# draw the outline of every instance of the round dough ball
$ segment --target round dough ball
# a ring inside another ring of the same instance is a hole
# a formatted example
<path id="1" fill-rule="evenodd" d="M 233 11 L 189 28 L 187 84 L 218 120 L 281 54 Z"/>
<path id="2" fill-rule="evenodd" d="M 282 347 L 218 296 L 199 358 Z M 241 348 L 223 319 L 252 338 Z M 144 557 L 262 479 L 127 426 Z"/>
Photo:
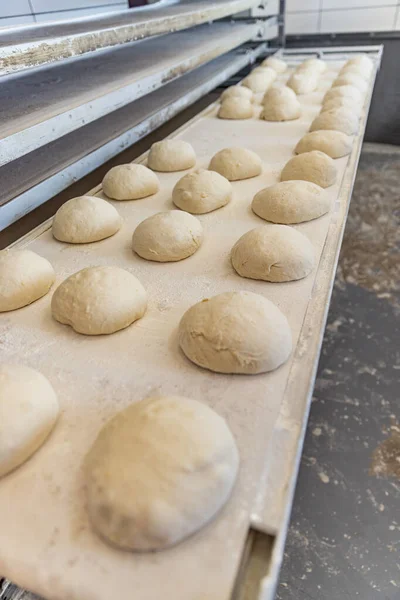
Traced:
<path id="1" fill-rule="evenodd" d="M 364 69 L 363 67 L 355 65 L 348 65 L 350 66 L 345 65 L 340 71 L 340 75 L 345 74 L 352 74 L 362 78 L 366 81 L 370 81 L 369 80 L 371 76 L 371 71 L 368 69 Z"/>
<path id="2" fill-rule="evenodd" d="M 179 542 L 197 531 L 213 518 L 228 500 L 236 480 L 239 464 L 239 454 L 233 437 L 224 419 L 204 404 L 187 398 L 176 396 L 149 397 L 122 410 L 103 427 L 85 459 L 84 468 L 89 517 L 94 528 L 106 541 L 119 548 L 136 551 L 162 550 Z"/>
<path id="3" fill-rule="evenodd" d="M 159 190 L 159 182 L 157 176 L 149 169 L 143 165 L 139 164 L 131 163 L 116 166 L 109 170 L 102 182 L 103 192 L 110 198 L 117 200 L 135 200 L 147 197 L 156 194 Z"/>
<path id="4" fill-rule="evenodd" d="M 242 81 L 242 85 L 250 89 L 254 93 L 262 93 L 266 91 L 273 83 L 276 78 L 277 74 L 273 69 L 267 68 L 263 68 L 257 71 L 255 70 L 251 73 Z"/>
<path id="5" fill-rule="evenodd" d="M 250 119 L 253 115 L 253 107 L 251 101 L 247 99 L 238 97 L 232 97 L 224 100 L 221 105 L 218 112 L 218 117 L 222 119 Z"/>
<path id="6" fill-rule="evenodd" d="M 349 73 L 345 73 L 340 75 L 336 78 L 332 84 L 332 88 L 338 87 L 346 85 L 351 85 L 357 88 L 364 95 L 368 87 L 368 83 L 362 78 L 356 75 Z"/>
<path id="7" fill-rule="evenodd" d="M 311 93 L 311 92 L 315 91 L 318 85 L 318 78 L 316 74 L 310 70 L 303 69 L 305 70 L 297 72 L 292 74 L 287 83 L 288 87 L 294 90 L 295 93 L 299 95 Z"/>
<path id="8" fill-rule="evenodd" d="M 28 305 L 47 294 L 55 279 L 54 269 L 46 259 L 29 250 L 5 250 L 0 252 L 0 312 L 11 311 Z"/>
<path id="9" fill-rule="evenodd" d="M 357 133 L 359 126 L 359 116 L 344 107 L 336 109 L 326 110 L 318 115 L 313 121 L 310 127 L 310 132 L 321 130 L 335 130 L 340 131 L 348 135 L 353 135 Z"/>
<path id="10" fill-rule="evenodd" d="M 295 148 L 295 153 L 299 154 L 316 150 L 323 152 L 332 158 L 339 158 L 347 155 L 351 153 L 353 138 L 340 131 L 332 130 L 320 130 L 308 133 L 300 139 Z"/>
<path id="11" fill-rule="evenodd" d="M 4 364 L 0 366 L 0 478 L 15 469 L 32 456 L 43 443 L 50 433 L 54 426 L 59 414 L 59 407 L 56 394 L 49 382 L 42 374 L 35 370 L 24 366 Z"/>
<path id="12" fill-rule="evenodd" d="M 257 154 L 244 148 L 236 147 L 222 149 L 214 155 L 210 161 L 209 170 L 215 171 L 230 181 L 242 180 L 258 176 L 262 171 L 262 165 L 261 160 Z"/>
<path id="13" fill-rule="evenodd" d="M 330 208 L 330 200 L 328 194 L 319 186 L 308 181 L 295 180 L 278 183 L 263 189 L 255 195 L 252 204 L 252 209 L 255 214 L 268 221 L 281 224 L 294 224 L 312 220 L 318 218 L 328 212 Z"/>
<path id="14" fill-rule="evenodd" d="M 231 259 L 233 267 L 240 276 L 247 278 L 272 282 L 286 282 L 301 279 L 307 276 L 313 270 L 315 259 L 313 246 L 306 236 L 293 228 L 286 225 L 263 225 L 245 233 L 235 244 L 231 253 Z"/>
<path id="15" fill-rule="evenodd" d="M 204 169 L 199 169 L 184 176 L 177 182 L 172 191 L 172 199 L 175 205 L 181 209 L 190 213 L 198 214 L 202 214 L 210 212 L 225 206 L 232 198 L 232 186 L 228 180 L 217 172 Z"/>
<path id="16" fill-rule="evenodd" d="M 294 91 L 286 86 L 280 87 L 273 87 L 264 95 L 263 102 L 264 107 L 259 118 L 269 121 L 284 121 L 293 120 L 299 118 L 301 114 L 301 106 Z"/>
<path id="17" fill-rule="evenodd" d="M 297 69 L 298 71 L 301 70 L 313 70 L 315 73 L 320 74 L 327 70 L 327 66 L 326 62 L 320 59 L 316 58 L 309 58 L 302 62 Z"/>
<path id="18" fill-rule="evenodd" d="M 306 153 L 300 154 L 294 157 L 287 162 L 281 174 L 281 181 L 294 180 L 302 180 L 309 181 L 318 185 L 323 188 L 329 187 L 335 183 L 337 175 L 337 170 L 334 163 L 334 160 L 321 151 L 312 151 Z"/>
<path id="19" fill-rule="evenodd" d="M 322 104 L 321 112 L 328 110 L 339 108 L 344 108 L 348 109 L 354 113 L 358 115 L 362 112 L 362 105 L 350 98 L 346 97 L 335 97 L 327 100 Z"/>
<path id="20" fill-rule="evenodd" d="M 237 97 L 249 100 L 253 100 L 253 92 L 249 88 L 242 86 L 238 85 L 234 85 L 227 88 L 221 95 L 220 100 L 223 101 L 229 98 Z"/>
<path id="21" fill-rule="evenodd" d="M 158 213 L 146 219 L 139 224 L 133 233 L 132 242 L 133 250 L 144 259 L 159 262 L 170 262 L 179 261 L 188 257 L 195 253 L 201 245 L 203 238 L 203 229 L 201 224 L 197 218 L 187 212 L 174 210 Z"/>
<path id="22" fill-rule="evenodd" d="M 70 276 L 56 289 L 51 302 L 52 316 L 62 324 L 70 325 L 76 332 L 89 335 L 111 334 L 126 327 L 144 315 L 147 307 L 147 294 L 140 282 L 129 272 L 121 268 L 109 266 L 99 266 L 86 268 Z"/>
<path id="23" fill-rule="evenodd" d="M 347 67 L 351 66 L 355 66 L 370 72 L 373 70 L 374 64 L 373 62 L 368 56 L 364 55 L 360 55 L 348 60 L 345 65 Z"/>
<path id="24" fill-rule="evenodd" d="M 172 172 L 186 170 L 196 165 L 196 156 L 193 147 L 187 142 L 177 139 L 168 139 L 162 141 L 156 142 L 152 145 L 148 157 L 148 167 L 156 171 L 165 172 Z"/>
<path id="25" fill-rule="evenodd" d="M 344 85 L 332 88 L 328 90 L 324 97 L 324 103 L 332 99 L 332 98 L 345 97 L 350 99 L 359 104 L 363 104 L 363 94 L 355 87 L 351 85 Z"/>
<path id="26" fill-rule="evenodd" d="M 80 196 L 72 199 L 68 201 L 59 208 L 54 217 L 52 227 L 52 234 L 59 241 L 78 244 L 99 241 L 114 235 L 121 227 L 122 223 L 122 219 L 116 209 L 108 202 L 100 198 L 93 196 Z"/>
<path id="27" fill-rule="evenodd" d="M 223 293 L 195 304 L 185 313 L 180 322 L 178 331 L 180 347 L 188 358 L 197 365 L 219 373 L 256 374 L 274 370 L 287 360 L 292 350 L 292 335 L 287 319 L 274 304 L 262 296 L 249 292 L 242 291 Z"/>
<path id="28" fill-rule="evenodd" d="M 288 66 L 286 62 L 273 56 L 269 56 L 269 57 L 262 61 L 261 65 L 264 67 L 265 66 L 271 68 L 276 71 L 276 73 L 280 74 L 285 72 L 287 70 Z"/>

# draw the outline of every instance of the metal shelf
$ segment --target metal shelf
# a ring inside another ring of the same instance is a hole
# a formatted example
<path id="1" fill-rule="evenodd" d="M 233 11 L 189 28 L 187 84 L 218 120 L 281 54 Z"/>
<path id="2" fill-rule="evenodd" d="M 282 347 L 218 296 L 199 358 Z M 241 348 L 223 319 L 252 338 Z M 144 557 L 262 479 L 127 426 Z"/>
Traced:
<path id="1" fill-rule="evenodd" d="M 0 32 L 0 75 L 49 63 L 138 40 L 143 38 L 184 29 L 226 17 L 259 5 L 258 0 L 215 0 L 211 2 L 204 0 L 164 0 L 146 7 L 73 20 L 66 22 L 20 27 Z"/>
<path id="2" fill-rule="evenodd" d="M 263 42 L 254 48 L 240 48 L 221 56 L 144 97 L 126 106 L 27 155 L 0 168 L 0 178 L 2 182 L 2 190 L 0 202 L 0 230 L 5 228 L 70 185 L 145 136 L 223 82 L 265 52 L 266 46 Z"/>
<path id="3" fill-rule="evenodd" d="M 77 61 L 72 64 L 65 64 L 13 79 L 0 85 L 0 100 L 1 112 L 8 118 L 0 124 L 0 165 L 4 165 L 128 104 L 191 70 L 236 47 L 256 36 L 261 27 L 254 23 L 236 23 L 220 22 L 139 42 Z"/>

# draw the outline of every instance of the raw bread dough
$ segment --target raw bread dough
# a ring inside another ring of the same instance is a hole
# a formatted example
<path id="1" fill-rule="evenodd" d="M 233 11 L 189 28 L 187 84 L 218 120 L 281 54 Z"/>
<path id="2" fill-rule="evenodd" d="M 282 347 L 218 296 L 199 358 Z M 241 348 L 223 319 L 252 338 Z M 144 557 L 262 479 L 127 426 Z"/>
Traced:
<path id="1" fill-rule="evenodd" d="M 206 405 L 194 400 L 177 396 L 151 397 L 131 405 L 111 419 L 102 429 L 87 455 L 84 464 L 88 510 L 92 526 L 106 541 L 124 550 L 143 551 L 161 550 L 177 543 L 197 531 L 213 518 L 228 500 L 236 480 L 239 464 L 239 456 L 235 441 L 224 419 Z"/>
<path id="2" fill-rule="evenodd" d="M 159 262 L 168 262 L 179 261 L 188 257 L 195 253 L 201 245 L 203 238 L 203 229 L 201 224 L 197 218 L 187 212 L 175 210 L 158 213 L 146 219 L 139 224 L 133 233 L 132 242 L 133 250 L 144 259 Z"/>
<path id="3" fill-rule="evenodd" d="M 232 250 L 231 255 L 232 264 L 237 273 L 242 277 L 273 282 L 286 282 L 301 279 L 307 276 L 313 270 L 315 259 L 313 246 L 307 237 L 292 227 L 285 225 L 274 225 L 270 224 L 260 226 L 246 233 L 237 241 Z"/>
<path id="4" fill-rule="evenodd" d="M 357 133 L 359 126 L 359 116 L 347 108 L 343 107 L 335 109 L 325 110 L 314 119 L 310 127 L 310 132 L 321 130 L 333 130 L 340 131 L 348 135 L 353 135 Z"/>
<path id="5" fill-rule="evenodd" d="M 304 69 L 304 70 L 293 73 L 289 79 L 287 83 L 288 87 L 294 90 L 295 93 L 299 95 L 311 93 L 311 92 L 315 91 L 318 85 L 318 77 L 314 72 L 309 69 Z"/>
<path id="6" fill-rule="evenodd" d="M 315 150 L 323 152 L 332 158 L 339 158 L 350 154 L 352 148 L 353 138 L 340 131 L 332 130 L 320 130 L 308 133 L 300 139 L 295 148 L 295 153 L 299 154 Z"/>
<path id="7" fill-rule="evenodd" d="M 0 368 L 0 477 L 10 472 L 31 457 L 43 443 L 53 428 L 59 413 L 59 407 L 56 395 L 48 380 L 36 370 L 20 365 L 2 364 Z"/>
<path id="8" fill-rule="evenodd" d="M 168 139 L 153 143 L 150 150 L 147 163 L 150 168 L 156 171 L 165 172 L 172 172 L 186 170 L 196 165 L 196 156 L 193 147 L 187 142 L 177 139 Z"/>
<path id="9" fill-rule="evenodd" d="M 232 199 L 232 186 L 228 180 L 217 172 L 204 169 L 199 169 L 183 176 L 176 184 L 172 192 L 172 199 L 175 205 L 181 209 L 190 213 L 199 214 L 208 213 L 224 206 Z"/>
<path id="10" fill-rule="evenodd" d="M 114 166 L 105 176 L 102 183 L 103 192 L 110 198 L 117 200 L 135 200 L 147 197 L 156 194 L 159 190 L 159 182 L 157 176 L 149 169 L 143 165 L 133 163 Z"/>
<path id="11" fill-rule="evenodd" d="M 281 174 L 281 181 L 294 180 L 303 180 L 312 182 L 324 188 L 331 186 L 335 183 L 337 175 L 337 170 L 334 163 L 334 160 L 321 151 L 311 151 L 295 156 L 287 162 Z"/>
<path id="12" fill-rule="evenodd" d="M 216 153 L 212 158 L 209 166 L 209 170 L 217 172 L 231 181 L 241 180 L 251 178 L 261 174 L 262 168 L 261 160 L 257 154 L 250 150 L 238 147 L 233 147 L 224 149 Z"/>
<path id="13" fill-rule="evenodd" d="M 70 325 L 76 332 L 88 335 L 110 334 L 126 327 L 144 315 L 147 307 L 147 294 L 140 282 L 129 272 L 121 268 L 110 266 L 97 266 L 86 268 L 70 276 L 57 288 L 52 298 L 51 307 L 53 317 L 62 324 Z"/>
<path id="14" fill-rule="evenodd" d="M 344 86 L 335 87 L 328 90 L 324 97 L 323 102 L 325 103 L 333 98 L 344 97 L 348 98 L 359 104 L 363 104 L 363 94 L 355 87 L 351 85 L 342 85 Z"/>
<path id="15" fill-rule="evenodd" d="M 363 78 L 351 73 L 343 73 L 336 78 L 332 84 L 332 88 L 338 87 L 346 85 L 351 85 L 359 89 L 362 94 L 366 94 L 365 93 L 368 87 L 368 83 Z"/>
<path id="16" fill-rule="evenodd" d="M 350 98 L 346 97 L 342 97 L 335 97 L 324 101 L 321 109 L 321 113 L 332 109 L 341 108 L 345 108 L 358 115 L 360 115 L 362 110 L 362 105 L 358 102 L 357 102 Z"/>
<path id="17" fill-rule="evenodd" d="M 307 70 L 311 70 L 318 74 L 320 74 L 327 70 L 327 66 L 326 62 L 320 59 L 316 58 L 309 58 L 302 62 L 297 69 L 297 71 Z"/>
<path id="18" fill-rule="evenodd" d="M 121 227 L 122 223 L 122 219 L 116 209 L 108 202 L 95 196 L 80 196 L 72 199 L 68 201 L 59 208 L 54 217 L 52 225 L 52 233 L 54 237 L 60 241 L 71 243 L 88 243 L 98 241 L 109 237 L 115 234 Z"/>
<path id="19" fill-rule="evenodd" d="M 249 100 L 253 100 L 253 92 L 249 88 L 242 86 L 238 85 L 234 85 L 227 88 L 221 95 L 220 100 L 223 101 L 229 98 L 234 97 L 238 97 L 243 98 Z"/>
<path id="20" fill-rule="evenodd" d="M 273 83 L 276 78 L 277 74 L 273 69 L 267 68 L 263 68 L 255 72 L 255 70 L 251 73 L 242 81 L 242 85 L 251 89 L 253 93 L 262 93 L 266 91 Z"/>
<path id="21" fill-rule="evenodd" d="M 267 91 L 263 99 L 263 110 L 261 113 L 260 118 L 269 121 L 284 121 L 293 120 L 299 118 L 301 114 L 301 106 L 294 91 L 288 87 L 283 86 L 281 87 L 274 87 Z"/>
<path id="22" fill-rule="evenodd" d="M 340 70 L 340 75 L 345 74 L 352 74 L 362 78 L 366 81 L 370 81 L 369 80 L 371 76 L 371 71 L 360 66 L 354 65 L 346 65 Z"/>
<path id="23" fill-rule="evenodd" d="M 286 62 L 273 56 L 271 56 L 262 61 L 261 66 L 265 66 L 271 68 L 276 71 L 276 73 L 280 74 L 285 72 L 287 70 L 288 66 Z"/>
<path id="24" fill-rule="evenodd" d="M 330 207 L 330 200 L 323 188 L 309 181 L 297 180 L 291 180 L 278 183 L 259 191 L 254 197 L 252 204 L 252 210 L 260 217 L 270 222 L 284 224 L 294 224 L 312 220 L 318 218 L 329 211 Z"/>
<path id="25" fill-rule="evenodd" d="M 29 250 L 4 250 L 0 252 L 0 312 L 11 311 L 28 305 L 45 295 L 51 287 L 55 279 L 54 269 L 46 259 Z"/>
<path id="26" fill-rule="evenodd" d="M 222 119 L 250 119 L 253 115 L 253 107 L 252 102 L 248 99 L 243 98 L 239 97 L 232 97 L 226 99 L 222 102 L 218 112 L 218 117 Z"/>
<path id="27" fill-rule="evenodd" d="M 368 70 L 370 74 L 371 73 L 373 69 L 374 65 L 373 61 L 368 57 L 365 55 L 360 55 L 355 57 L 354 57 L 346 62 L 345 67 L 355 66 L 359 68 L 359 69 L 363 69 L 366 73 Z"/>
<path id="28" fill-rule="evenodd" d="M 287 319 L 273 303 L 260 295 L 245 291 L 223 293 L 195 304 L 184 315 L 180 322 L 178 331 L 180 347 L 188 358 L 197 365 L 221 373 L 258 374 L 276 369 L 288 359 L 292 349 L 292 335 Z"/>

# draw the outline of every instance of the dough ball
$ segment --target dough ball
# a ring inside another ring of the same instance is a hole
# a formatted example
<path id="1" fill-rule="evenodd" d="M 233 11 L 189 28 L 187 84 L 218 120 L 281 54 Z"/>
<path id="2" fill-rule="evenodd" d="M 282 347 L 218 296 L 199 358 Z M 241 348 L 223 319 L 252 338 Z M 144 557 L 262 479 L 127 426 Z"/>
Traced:
<path id="1" fill-rule="evenodd" d="M 243 80 L 242 85 L 250 89 L 254 93 L 262 93 L 266 91 L 273 83 L 276 78 L 277 74 L 273 69 L 267 68 L 263 68 L 257 71 L 255 70 L 251 73 Z"/>
<path id="2" fill-rule="evenodd" d="M 172 199 L 175 205 L 181 209 L 190 213 L 198 214 L 202 214 L 210 212 L 225 206 L 232 198 L 232 186 L 228 180 L 217 172 L 204 169 L 199 169 L 184 176 L 177 182 L 172 192 Z"/>
<path id="3" fill-rule="evenodd" d="M 264 107 L 259 118 L 269 121 L 284 121 L 293 120 L 299 118 L 301 114 L 301 106 L 294 91 L 286 86 L 280 87 L 273 87 L 264 95 L 263 102 Z"/>
<path id="4" fill-rule="evenodd" d="M 45 295 L 51 287 L 55 279 L 54 269 L 46 259 L 29 250 L 5 250 L 0 252 L 0 312 L 11 311 L 28 305 Z"/>
<path id="5" fill-rule="evenodd" d="M 148 166 L 155 171 L 166 172 L 172 172 L 186 170 L 196 165 L 196 156 L 193 147 L 187 142 L 177 139 L 168 139 L 157 142 L 152 145 L 148 156 Z"/>
<path id="6" fill-rule="evenodd" d="M 340 75 L 336 78 L 332 84 L 332 88 L 338 87 L 346 85 L 351 85 L 359 89 L 362 94 L 366 94 L 365 93 L 368 87 L 368 83 L 362 78 L 356 75 L 349 73 L 347 74 L 345 73 Z"/>
<path id="7" fill-rule="evenodd" d="M 359 124 L 359 119 L 358 115 L 343 107 L 342 108 L 327 110 L 321 113 L 314 119 L 310 127 L 311 132 L 319 130 L 335 130 L 340 131 L 348 135 L 353 135 L 358 132 Z"/>
<path id="8" fill-rule="evenodd" d="M 59 208 L 54 217 L 52 227 L 53 236 L 60 241 L 71 243 L 88 243 L 98 241 L 114 235 L 120 228 L 122 224 L 122 219 L 116 209 L 108 202 L 100 198 L 93 196 L 80 196 L 72 199 L 68 201 Z"/>
<path id="9" fill-rule="evenodd" d="M 272 68 L 274 70 L 279 74 L 283 73 L 287 70 L 288 66 L 287 66 L 286 62 L 273 56 L 269 56 L 269 57 L 262 61 L 261 66 L 266 67 Z"/>
<path id="10" fill-rule="evenodd" d="M 347 66 L 346 65 L 340 70 L 340 75 L 345 74 L 352 74 L 362 78 L 366 81 L 370 81 L 369 80 L 371 76 L 371 72 L 368 68 L 367 70 L 359 66 L 355 65 L 351 65 Z"/>
<path id="11" fill-rule="evenodd" d="M 201 245 L 203 238 L 203 229 L 201 224 L 197 218 L 187 212 L 174 210 L 158 213 L 146 219 L 139 224 L 133 233 L 132 242 L 133 250 L 144 259 L 159 262 L 172 262 L 184 259 L 195 253 Z"/>
<path id="12" fill-rule="evenodd" d="M 257 154 L 244 148 L 236 147 L 224 149 L 216 153 L 212 158 L 209 167 L 210 171 L 215 171 L 226 178 L 230 181 L 242 180 L 258 176 L 262 171 L 262 165 L 261 160 Z"/>
<path id="13" fill-rule="evenodd" d="M 186 312 L 181 320 L 178 331 L 180 347 L 188 358 L 197 365 L 219 373 L 256 374 L 274 370 L 287 360 L 292 350 L 292 335 L 287 319 L 274 304 L 262 296 L 249 292 L 242 291 L 223 293 L 197 303 Z"/>
<path id="14" fill-rule="evenodd" d="M 131 273 L 118 267 L 104 266 L 86 268 L 70 276 L 56 289 L 51 302 L 52 316 L 62 324 L 70 325 L 76 332 L 89 335 L 111 334 L 126 327 L 144 315 L 147 307 L 147 295 L 142 285 Z"/>
<path id="15" fill-rule="evenodd" d="M 287 162 L 281 174 L 281 181 L 294 180 L 302 180 L 309 181 L 318 185 L 323 188 L 329 187 L 335 183 L 337 175 L 337 171 L 333 159 L 328 156 L 324 153 L 319 151 L 312 151 L 306 153 L 300 154 L 294 157 Z"/>
<path id="16" fill-rule="evenodd" d="M 299 154 L 316 150 L 323 152 L 332 158 L 339 158 L 350 154 L 352 148 L 353 138 L 340 131 L 332 130 L 320 130 L 308 133 L 300 139 L 295 148 L 295 153 Z"/>
<path id="17" fill-rule="evenodd" d="M 355 66 L 359 68 L 364 69 L 365 71 L 369 70 L 370 73 L 373 69 L 374 65 L 373 61 L 367 56 L 365 55 L 359 55 L 348 60 L 345 65 L 347 67 L 351 66 Z"/>
<path id="18" fill-rule="evenodd" d="M 306 236 L 293 228 L 286 225 L 263 225 L 245 233 L 235 244 L 231 253 L 231 259 L 233 267 L 240 276 L 247 278 L 272 282 L 286 282 L 305 278 L 312 270 L 315 262 L 313 246 Z"/>
<path id="19" fill-rule="evenodd" d="M 102 429 L 87 455 L 84 464 L 88 510 L 92 526 L 104 539 L 115 546 L 126 550 L 141 551 L 161 550 L 177 543 L 197 531 L 213 518 L 228 500 L 236 480 L 239 464 L 239 454 L 233 437 L 224 419 L 204 404 L 187 398 L 176 396 L 151 397 L 131 405 L 111 419 Z"/>
<path id="20" fill-rule="evenodd" d="M 264 219 L 273 223 L 288 224 L 294 224 L 312 220 L 318 218 L 329 211 L 330 207 L 330 201 L 329 197 L 321 187 L 308 181 L 296 180 L 291 181 L 284 181 L 263 189 L 255 195 L 252 204 L 252 209 L 255 214 Z"/>
<path id="21" fill-rule="evenodd" d="M 324 97 L 324 103 L 332 99 L 332 98 L 345 97 L 350 99 L 357 103 L 363 104 L 363 94 L 355 87 L 351 85 L 342 85 L 344 86 L 335 87 L 328 90 Z"/>
<path id="22" fill-rule="evenodd" d="M 59 413 L 59 407 L 56 394 L 47 379 L 40 372 L 24 366 L 7 364 L 2 364 L 0 368 L 0 478 L 8 473 L 30 458 L 43 443 L 53 428 Z"/>
<path id="23" fill-rule="evenodd" d="M 221 95 L 220 100 L 223 101 L 229 98 L 237 97 L 249 100 L 253 100 L 253 92 L 249 88 L 242 86 L 238 85 L 234 85 L 227 88 Z"/>
<path id="24" fill-rule="evenodd" d="M 221 105 L 218 112 L 218 117 L 222 119 L 250 119 L 253 115 L 253 109 L 252 102 L 247 99 L 239 97 L 232 97 L 224 100 Z"/>
<path id="25" fill-rule="evenodd" d="M 303 70 L 311 70 L 318 74 L 320 74 L 327 70 L 327 66 L 326 62 L 320 59 L 316 58 L 309 58 L 304 61 L 299 65 L 298 70 L 298 71 Z"/>
<path id="26" fill-rule="evenodd" d="M 345 108 L 349 110 L 358 115 L 362 112 L 362 105 L 350 98 L 346 97 L 342 97 L 337 97 L 331 98 L 323 102 L 321 112 L 328 110 L 339 108 Z"/>
<path id="27" fill-rule="evenodd" d="M 105 176 L 102 183 L 103 192 L 110 198 L 117 200 L 135 200 L 147 197 L 156 194 L 159 190 L 159 182 L 157 176 L 149 169 L 143 165 L 132 163 L 113 167 Z"/>
<path id="28" fill-rule="evenodd" d="M 315 91 L 318 85 L 318 78 L 316 74 L 310 70 L 303 69 L 305 70 L 293 73 L 287 82 L 287 86 L 293 90 L 297 95 L 307 94 Z"/>

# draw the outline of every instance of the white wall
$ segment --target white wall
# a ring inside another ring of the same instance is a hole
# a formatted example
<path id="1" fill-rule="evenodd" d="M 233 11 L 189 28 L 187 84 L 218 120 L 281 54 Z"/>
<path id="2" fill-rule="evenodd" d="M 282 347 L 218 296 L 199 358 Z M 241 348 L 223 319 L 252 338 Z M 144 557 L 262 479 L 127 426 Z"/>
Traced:
<path id="1" fill-rule="evenodd" d="M 286 0 L 286 34 L 323 33 L 338 33 L 359 32 L 400 30 L 400 0 Z"/>
<path id="2" fill-rule="evenodd" d="M 22 24 L 32 24 L 36 22 L 53 21 L 75 18 L 113 11 L 122 10 L 128 7 L 128 0 L 11 0 L 0 0 L 0 27 L 16 26 Z"/>

